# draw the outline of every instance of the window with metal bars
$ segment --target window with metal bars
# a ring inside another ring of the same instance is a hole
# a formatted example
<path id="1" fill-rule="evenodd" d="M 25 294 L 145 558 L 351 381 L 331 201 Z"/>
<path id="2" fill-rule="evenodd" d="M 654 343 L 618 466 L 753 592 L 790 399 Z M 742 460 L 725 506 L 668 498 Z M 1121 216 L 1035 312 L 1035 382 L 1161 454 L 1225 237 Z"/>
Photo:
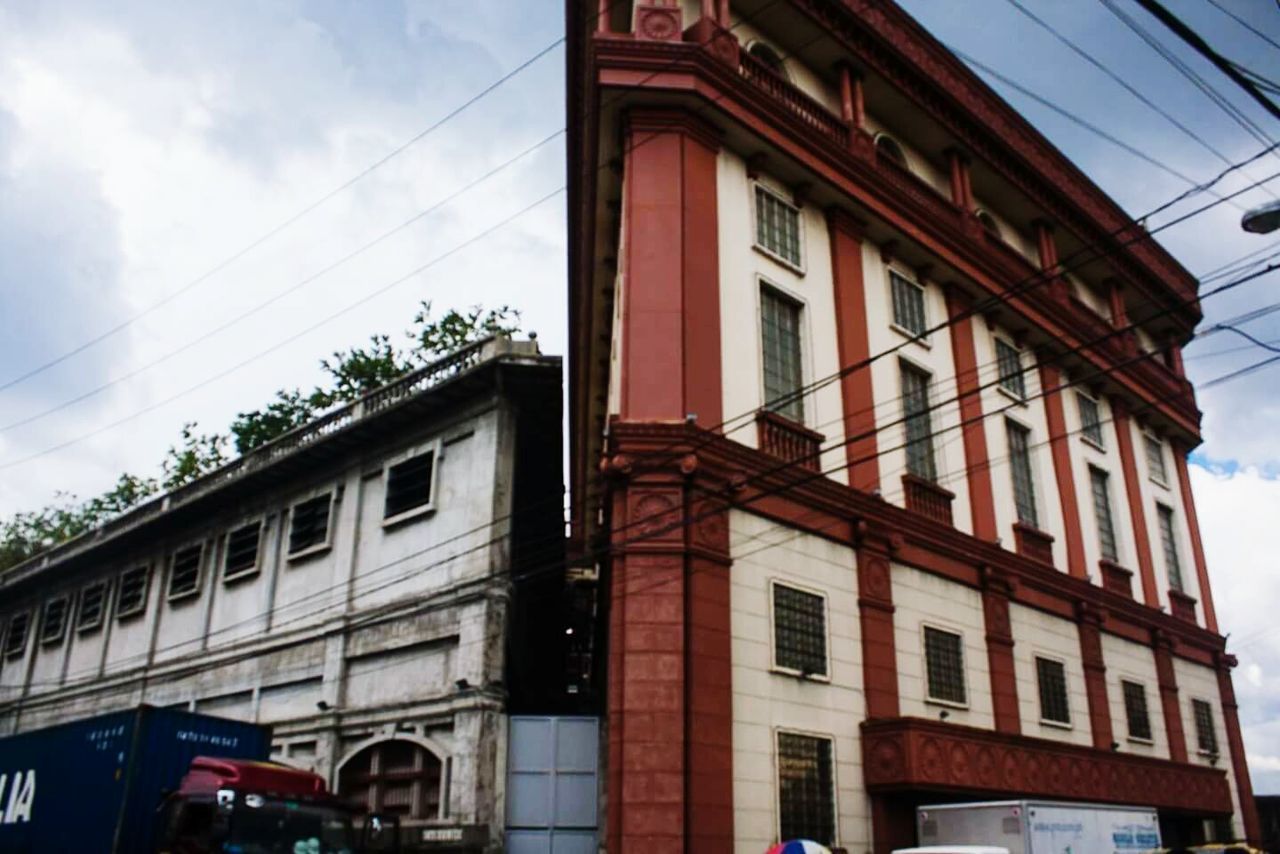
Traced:
<path id="1" fill-rule="evenodd" d="M 1026 396 L 1025 376 L 1022 364 L 1022 353 L 1018 348 L 998 337 L 995 342 L 997 361 L 999 387 L 1010 393 L 1019 400 L 1025 400 Z"/>
<path id="2" fill-rule="evenodd" d="M 1167 473 L 1163 451 L 1163 446 L 1159 439 L 1150 435 L 1145 435 L 1145 444 L 1149 475 L 1151 479 L 1162 485 L 1167 485 Z"/>
<path id="3" fill-rule="evenodd" d="M 226 553 L 224 563 L 224 581 L 253 574 L 257 569 L 262 526 L 259 520 L 231 531 L 227 536 Z"/>
<path id="4" fill-rule="evenodd" d="M 799 210 L 762 186 L 756 185 L 756 242 L 762 248 L 790 264 L 799 267 L 802 261 L 800 235 L 800 219 Z"/>
<path id="5" fill-rule="evenodd" d="M 296 555 L 304 551 L 327 543 L 332 493 L 326 493 L 293 506 L 291 514 L 289 541 L 289 555 Z"/>
<path id="6" fill-rule="evenodd" d="M 1040 707 L 1041 720 L 1063 724 L 1071 723 L 1064 664 L 1062 662 L 1036 656 L 1036 665 Z"/>
<path id="7" fill-rule="evenodd" d="M 1081 434 L 1083 438 L 1101 448 L 1105 446 L 1099 405 L 1096 400 L 1082 393 L 1078 393 L 1077 398 L 1081 424 Z"/>
<path id="8" fill-rule="evenodd" d="M 1152 736 L 1151 726 L 1146 699 L 1145 688 L 1142 684 L 1126 680 L 1121 683 L 1129 737 L 1145 741 L 1152 741 Z"/>
<path id="9" fill-rule="evenodd" d="M 198 544 L 176 551 L 171 560 L 168 594 L 168 600 L 174 600 L 198 593 L 203 546 Z"/>
<path id="10" fill-rule="evenodd" d="M 1117 543 L 1113 521 L 1109 490 L 1109 474 L 1103 470 L 1089 466 L 1092 496 L 1102 558 L 1115 563 L 1118 559 Z"/>
<path id="11" fill-rule="evenodd" d="M 433 482 L 435 470 L 435 451 L 431 450 L 414 456 L 390 467 L 387 472 L 384 519 L 392 519 L 415 510 L 430 508 L 433 502 Z"/>
<path id="12" fill-rule="evenodd" d="M 358 809 L 390 814 L 413 820 L 427 820 L 441 818 L 443 764 L 439 758 L 417 744 L 401 739 L 393 739 L 375 744 L 362 750 L 344 764 L 339 776 L 339 795 Z"/>
<path id="13" fill-rule="evenodd" d="M 961 704 L 967 703 L 967 698 L 963 651 L 963 637 L 959 634 L 927 626 L 924 631 L 928 699 L 943 702 Z"/>
<path id="14" fill-rule="evenodd" d="M 924 288 L 892 270 L 890 276 L 893 317 L 894 324 L 914 336 L 921 336 L 928 330 L 924 298 Z"/>
<path id="15" fill-rule="evenodd" d="M 4 637 L 4 658 L 15 658 L 21 656 L 26 651 L 27 637 L 30 627 L 31 614 L 28 610 L 11 615 L 6 626 Z"/>
<path id="16" fill-rule="evenodd" d="M 1182 573 L 1176 539 L 1174 513 L 1172 509 L 1162 504 L 1157 504 L 1157 514 L 1161 537 L 1168 581 L 1171 588 L 1179 592 L 1184 592 Z"/>
<path id="17" fill-rule="evenodd" d="M 827 846 L 835 844 L 835 817 L 833 743 L 832 739 L 789 732 L 777 732 L 780 840 L 809 839 Z"/>
<path id="18" fill-rule="evenodd" d="M 772 585 L 773 596 L 774 660 L 776 666 L 808 675 L 824 676 L 828 675 L 825 614 L 825 600 L 823 596 L 778 583 Z"/>
<path id="19" fill-rule="evenodd" d="M 930 375 L 906 363 L 900 363 L 904 426 L 906 437 L 905 449 L 908 473 L 932 482 L 937 481 L 937 475 L 930 406 Z"/>
<path id="20" fill-rule="evenodd" d="M 1212 705 L 1205 700 L 1192 699 L 1193 715 L 1196 730 L 1198 750 L 1202 753 L 1212 755 L 1218 755 L 1218 744 L 1213 716 Z"/>
<path id="21" fill-rule="evenodd" d="M 81 633 L 89 632 L 101 627 L 106 611 L 108 601 L 109 581 L 103 580 L 87 584 L 80 592 L 76 621 L 77 631 Z"/>
<path id="22" fill-rule="evenodd" d="M 138 566 L 122 572 L 120 576 L 115 609 L 116 619 L 123 619 L 141 614 L 145 611 L 149 585 L 150 569 L 146 566 Z"/>
<path id="23" fill-rule="evenodd" d="M 46 601 L 44 605 L 41 618 L 40 637 L 41 644 L 50 645 L 59 643 L 64 639 L 70 603 L 70 596 L 62 595 Z"/>
<path id="24" fill-rule="evenodd" d="M 801 306 L 770 288 L 761 287 L 761 317 L 764 394 L 766 408 L 798 423 L 804 423 L 803 396 L 800 392 L 804 383 L 801 356 Z"/>
<path id="25" fill-rule="evenodd" d="M 1018 521 L 1033 527 L 1038 527 L 1035 491 L 1030 454 L 1030 430 L 1014 421 L 1006 419 L 1006 428 L 1009 451 L 1010 467 L 1015 503 Z"/>

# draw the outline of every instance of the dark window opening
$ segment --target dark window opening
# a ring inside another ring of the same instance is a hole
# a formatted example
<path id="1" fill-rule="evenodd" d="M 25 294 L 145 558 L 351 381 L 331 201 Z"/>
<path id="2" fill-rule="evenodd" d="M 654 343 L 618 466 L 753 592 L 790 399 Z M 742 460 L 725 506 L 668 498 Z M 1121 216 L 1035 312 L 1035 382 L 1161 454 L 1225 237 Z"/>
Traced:
<path id="1" fill-rule="evenodd" d="M 1001 231 L 995 219 L 990 213 L 981 210 L 976 213 L 976 217 L 981 226 L 989 233 L 997 238 L 1001 237 Z"/>
<path id="2" fill-rule="evenodd" d="M 748 53 L 767 67 L 775 74 L 784 79 L 787 78 L 783 58 L 771 47 L 761 42 L 755 42 L 748 48 Z"/>
<path id="3" fill-rule="evenodd" d="M 1025 374 L 1022 364 L 1022 354 L 1018 348 L 1000 339 L 996 339 L 996 350 L 998 370 L 998 381 L 1001 388 L 1015 396 L 1019 400 L 1025 400 L 1026 394 Z"/>
<path id="4" fill-rule="evenodd" d="M 1198 748 L 1200 752 L 1211 755 L 1218 755 L 1218 745 L 1211 704 L 1203 700 L 1192 700 L 1193 714 L 1196 730 Z"/>
<path id="5" fill-rule="evenodd" d="M 92 583 L 83 588 L 80 595 L 76 624 L 78 632 L 86 632 L 101 627 L 106 610 L 109 585 L 106 580 Z"/>
<path id="6" fill-rule="evenodd" d="M 304 550 L 327 542 L 331 500 L 331 494 L 327 493 L 294 506 L 291 516 L 289 547 L 289 554 L 294 555 Z"/>
<path id="7" fill-rule="evenodd" d="M 926 626 L 924 632 L 928 699 L 961 704 L 967 703 L 961 635 Z"/>
<path id="8" fill-rule="evenodd" d="M 792 265 L 799 267 L 802 261 L 799 210 L 758 184 L 756 190 L 756 238 L 758 245 Z"/>
<path id="9" fill-rule="evenodd" d="M 899 144 L 892 138 L 887 135 L 882 133 L 875 138 L 876 151 L 904 168 L 908 167 L 907 159 L 903 150 Z"/>
<path id="10" fill-rule="evenodd" d="M 778 759 L 780 826 L 780 839 L 809 839 L 829 847 L 835 840 L 833 757 L 833 745 L 830 739 L 783 732 L 778 732 Z"/>
<path id="11" fill-rule="evenodd" d="M 936 482 L 937 476 L 930 403 L 930 375 L 903 362 L 901 366 L 901 379 L 906 441 L 905 451 L 908 473 L 931 482 Z"/>
<path id="12" fill-rule="evenodd" d="M 1109 492 L 1109 475 L 1104 471 L 1091 466 L 1089 468 L 1093 501 L 1102 557 L 1107 560 L 1114 562 L 1118 560 L 1118 553 Z"/>
<path id="13" fill-rule="evenodd" d="M 172 559 L 168 596 L 171 600 L 197 593 L 200 581 L 200 567 L 202 555 L 202 545 L 196 545 L 182 549 L 175 553 Z"/>
<path id="14" fill-rule="evenodd" d="M 1070 716 L 1065 671 L 1065 666 L 1059 661 L 1037 657 L 1036 663 L 1040 705 L 1040 715 L 1042 720 L 1065 724 L 1070 724 Z"/>
<path id="15" fill-rule="evenodd" d="M 1027 525 L 1038 528 L 1038 516 L 1036 506 L 1035 490 L 1030 457 L 1030 430 L 1012 421 L 1006 422 L 1011 472 L 1016 510 L 1018 520 Z"/>
<path id="16" fill-rule="evenodd" d="M 65 634 L 70 601 L 69 596 L 60 596 L 47 601 L 44 606 L 41 620 L 40 639 L 42 644 L 53 644 L 61 642 Z"/>
<path id="17" fill-rule="evenodd" d="M 768 288 L 761 291 L 763 378 L 766 408 L 801 424 L 804 419 L 803 380 L 800 331 L 800 306 Z"/>
<path id="18" fill-rule="evenodd" d="M 7 659 L 20 656 L 25 652 L 31 617 L 30 612 L 21 612 L 11 616 L 8 623 L 4 638 L 4 655 Z"/>
<path id="19" fill-rule="evenodd" d="M 120 619 L 139 614 L 145 611 L 149 580 L 149 567 L 141 566 L 123 572 L 120 577 L 118 597 L 116 603 L 116 617 Z"/>
<path id="20" fill-rule="evenodd" d="M 773 587 L 773 602 L 775 645 L 775 662 L 778 667 L 794 670 L 806 675 L 827 676 L 826 626 L 825 621 L 825 602 L 822 596 L 776 583 Z"/>
<path id="21" fill-rule="evenodd" d="M 927 330 L 927 322 L 923 287 L 894 272 L 890 272 L 892 304 L 894 323 L 899 327 L 914 336 L 923 336 Z"/>
<path id="22" fill-rule="evenodd" d="M 433 754 L 413 742 L 398 739 L 381 742 L 364 749 L 345 764 L 339 775 L 339 795 L 354 807 L 367 811 L 394 815 L 407 819 L 434 819 L 440 817 L 442 796 L 442 761 Z"/>
<path id="23" fill-rule="evenodd" d="M 1078 394 L 1077 398 L 1081 422 L 1081 432 L 1083 437 L 1099 447 L 1104 447 L 1104 437 L 1099 406 L 1097 401 L 1083 394 Z"/>
<path id="24" fill-rule="evenodd" d="M 224 566 L 224 578 L 229 578 L 249 573 L 257 567 L 262 526 L 260 522 L 255 522 L 231 531 L 227 539 L 227 548 Z"/>
<path id="25" fill-rule="evenodd" d="M 1152 738 L 1151 727 L 1144 686 L 1138 683 L 1123 681 L 1122 687 L 1129 737 L 1149 742 Z"/>
<path id="26" fill-rule="evenodd" d="M 390 467 L 387 476 L 384 518 L 392 518 L 421 507 L 429 507 L 432 503 L 435 451 L 428 451 Z"/>

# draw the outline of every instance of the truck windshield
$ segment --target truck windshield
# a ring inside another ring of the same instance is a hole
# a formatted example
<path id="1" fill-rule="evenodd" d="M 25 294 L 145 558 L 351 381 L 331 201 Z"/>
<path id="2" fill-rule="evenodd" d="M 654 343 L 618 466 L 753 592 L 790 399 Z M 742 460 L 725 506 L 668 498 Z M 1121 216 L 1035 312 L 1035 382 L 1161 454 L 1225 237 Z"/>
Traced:
<path id="1" fill-rule="evenodd" d="M 356 848 L 350 815 L 341 809 L 291 801 L 264 800 L 259 807 L 251 807 L 243 803 L 237 804 L 231 818 L 229 835 L 222 849 L 229 854 L 354 854 Z"/>

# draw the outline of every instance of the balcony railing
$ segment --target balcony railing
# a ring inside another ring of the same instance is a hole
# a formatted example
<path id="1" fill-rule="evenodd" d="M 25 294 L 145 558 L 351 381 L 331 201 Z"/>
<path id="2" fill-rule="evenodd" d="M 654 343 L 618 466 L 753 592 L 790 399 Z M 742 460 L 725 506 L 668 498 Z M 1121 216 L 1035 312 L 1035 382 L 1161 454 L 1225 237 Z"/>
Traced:
<path id="1" fill-rule="evenodd" d="M 1170 610 L 1173 616 L 1193 624 L 1197 624 L 1196 611 L 1196 599 L 1180 591 L 1169 589 Z"/>
<path id="2" fill-rule="evenodd" d="M 825 436 L 777 413 L 762 409 L 756 416 L 758 428 L 758 443 L 761 450 L 787 462 L 795 462 L 798 466 L 813 471 L 820 471 L 820 452 Z"/>
<path id="3" fill-rule="evenodd" d="M 911 474 L 904 474 L 902 478 L 905 500 L 907 509 L 944 524 L 953 525 L 952 503 L 956 494 L 932 482 Z"/>
<path id="4" fill-rule="evenodd" d="M 821 134 L 844 146 L 849 143 L 849 130 L 843 121 L 829 111 L 820 103 L 787 81 L 772 70 L 768 66 L 745 51 L 739 54 L 739 70 L 744 79 L 763 91 L 801 119 L 806 124 Z"/>
<path id="5" fill-rule="evenodd" d="M 1129 598 L 1133 598 L 1132 580 L 1133 572 L 1109 560 L 1103 559 L 1099 561 L 1103 589 L 1124 595 Z"/>
<path id="6" fill-rule="evenodd" d="M 1017 554 L 1051 565 L 1053 564 L 1053 554 L 1052 547 L 1054 540 L 1052 536 L 1032 526 L 1017 521 L 1014 525 L 1014 530 Z"/>

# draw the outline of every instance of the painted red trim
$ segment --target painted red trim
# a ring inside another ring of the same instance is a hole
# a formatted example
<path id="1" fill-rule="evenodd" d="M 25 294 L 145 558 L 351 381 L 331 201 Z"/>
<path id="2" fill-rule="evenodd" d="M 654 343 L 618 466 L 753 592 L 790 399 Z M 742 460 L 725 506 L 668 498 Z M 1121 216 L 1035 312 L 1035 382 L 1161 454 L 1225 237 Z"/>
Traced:
<path id="1" fill-rule="evenodd" d="M 1251 844 L 1258 845 L 1262 843 L 1262 832 L 1247 765 L 1247 760 L 1239 722 L 1238 707 L 1232 682 L 1231 669 L 1238 664 L 1234 656 L 1222 655 L 1217 662 L 1217 671 L 1224 722 L 1240 806 L 1241 815 L 1246 837 Z"/>
<path id="2" fill-rule="evenodd" d="M 1101 750 L 1110 750 L 1114 739 L 1107 685 L 1105 675 L 1106 670 L 1101 637 L 1102 614 L 1096 606 L 1083 602 L 1077 606 L 1076 613 L 1082 664 L 1086 686 L 1086 694 L 1093 746 Z"/>
<path id="3" fill-rule="evenodd" d="M 837 207 L 827 211 L 832 266 L 838 352 L 841 368 L 865 362 L 871 355 L 867 322 L 867 309 L 862 258 L 862 223 Z M 866 367 L 844 374 L 840 383 L 844 416 L 844 435 L 863 437 L 846 445 L 850 482 L 854 488 L 870 493 L 880 488 L 875 412 L 870 403 L 875 401 L 871 368 Z"/>
<path id="4" fill-rule="evenodd" d="M 889 548 L 887 540 L 862 537 L 856 547 L 861 645 L 863 656 L 863 678 L 867 719 L 894 718 L 900 714 L 897 675 L 895 632 Z"/>
<path id="5" fill-rule="evenodd" d="M 1178 443 L 1174 443 L 1172 448 L 1186 520 L 1191 539 L 1193 556 L 1200 593 L 1200 603 L 1207 628 L 1214 633 L 1218 633 L 1218 627 L 1207 566 L 1189 474 L 1185 448 Z"/>
<path id="6" fill-rule="evenodd" d="M 1020 710 L 1013 650 L 1015 644 L 1009 612 L 1011 587 L 1007 577 L 988 568 L 983 574 L 983 591 L 982 595 L 985 631 L 995 727 L 998 732 L 1016 734 L 1021 732 Z"/>
<path id="7" fill-rule="evenodd" d="M 1152 643 L 1156 668 L 1158 689 L 1160 693 L 1163 714 L 1171 759 L 1177 762 L 1186 762 L 1188 757 L 1186 736 L 1182 721 L 1182 713 L 1175 668 L 1173 663 L 1171 639 L 1163 633 L 1155 632 Z"/>
<path id="8" fill-rule="evenodd" d="M 1047 423 L 1049 432 L 1056 480 L 1064 525 L 1068 572 L 1076 578 L 1087 579 L 1088 573 L 1080 515 L 1075 485 L 1060 377 L 1058 368 L 1042 363 L 1040 369 Z"/>
<path id="9" fill-rule="evenodd" d="M 1111 398 L 1113 419 L 1124 476 L 1127 500 L 1129 507 L 1145 604 L 1154 609 L 1160 606 L 1152 554 L 1134 448 L 1130 419 L 1124 402 L 1117 398 Z"/>
<path id="10" fill-rule="evenodd" d="M 999 537 L 997 525 L 987 443 L 972 317 L 966 313 L 971 306 L 963 294 L 953 287 L 947 287 L 946 302 L 949 319 L 953 321 L 950 332 L 961 418 L 964 423 L 962 430 L 973 532 L 980 539 L 995 542 Z"/>

